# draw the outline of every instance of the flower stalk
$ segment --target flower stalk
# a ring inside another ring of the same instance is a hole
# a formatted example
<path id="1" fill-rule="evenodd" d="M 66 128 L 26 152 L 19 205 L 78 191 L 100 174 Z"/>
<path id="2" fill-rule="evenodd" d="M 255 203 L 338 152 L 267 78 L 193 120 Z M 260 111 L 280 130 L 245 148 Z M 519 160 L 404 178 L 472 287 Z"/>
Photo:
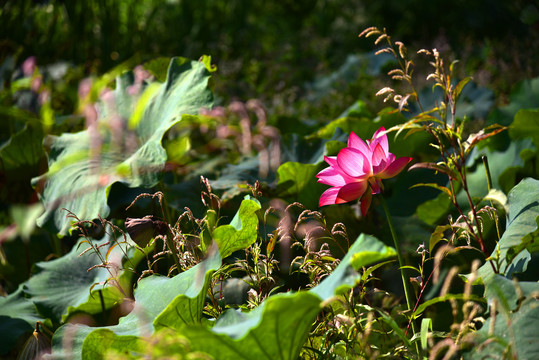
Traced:
<path id="1" fill-rule="evenodd" d="M 414 303 L 412 297 L 412 293 L 411 284 L 409 280 L 408 272 L 405 263 L 397 236 L 388 207 L 385 200 L 383 196 L 380 196 L 382 206 L 384 210 L 392 237 L 397 255 L 401 277 L 403 285 L 407 308 L 408 312 L 412 312 L 414 308 Z M 410 319 L 409 326 L 411 326 L 412 332 L 414 335 L 416 332 L 414 319 Z M 416 348 L 419 356 L 419 347 L 416 341 Z"/>

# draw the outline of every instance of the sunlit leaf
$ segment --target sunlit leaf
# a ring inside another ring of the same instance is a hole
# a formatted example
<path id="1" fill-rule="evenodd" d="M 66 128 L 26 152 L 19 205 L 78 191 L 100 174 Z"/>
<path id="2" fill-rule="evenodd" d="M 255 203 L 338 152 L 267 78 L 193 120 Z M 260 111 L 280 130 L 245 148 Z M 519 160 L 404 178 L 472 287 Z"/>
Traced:
<path id="1" fill-rule="evenodd" d="M 185 326 L 181 328 L 181 334 L 189 339 L 193 349 L 203 351 L 219 359 L 255 358 L 260 359 L 297 359 L 298 355 L 309 332 L 311 325 L 319 311 L 322 303 L 351 289 L 360 277 L 356 270 L 364 266 L 393 257 L 395 253 L 394 249 L 388 247 L 372 236 L 361 235 L 351 247 L 346 255 L 335 270 L 316 287 L 309 291 L 274 295 L 265 300 L 259 307 L 247 313 L 236 310 L 228 310 L 211 329 L 201 325 L 196 326 Z"/>
<path id="2" fill-rule="evenodd" d="M 210 107 L 213 97 L 208 87 L 209 73 L 203 63 L 187 61 L 175 58 L 170 61 L 166 81 L 158 87 L 150 87 L 152 97 L 143 94 L 141 98 L 145 101 L 145 106 L 137 108 L 137 97 L 132 94 L 132 74 L 126 73 L 118 78 L 115 90 L 106 95 L 100 104 L 100 117 L 95 128 L 72 134 L 67 133 L 51 139 L 51 150 L 49 156 L 49 172 L 34 181 L 45 183 L 40 196 L 45 206 L 45 212 L 38 220 L 38 225 L 47 227 L 62 234 L 66 234 L 70 228 L 70 221 L 60 209 L 65 208 L 73 212 L 82 220 L 91 220 L 99 216 L 106 217 L 110 210 L 107 204 L 107 197 L 113 183 L 122 182 L 131 187 L 150 187 L 155 185 L 159 179 L 167 158 L 166 152 L 161 143 L 163 136 L 168 129 L 180 120 L 183 114 L 196 114 L 201 107 Z M 129 120 L 133 128 L 128 127 Z"/>
<path id="3" fill-rule="evenodd" d="M 278 169 L 278 174 L 279 180 L 277 186 L 279 196 L 290 199 L 292 201 L 297 201 L 310 208 L 316 208 L 318 204 L 318 200 L 317 195 L 321 194 L 325 187 L 317 182 L 316 175 L 323 167 L 321 165 L 313 164 L 305 164 L 294 162 L 288 162 L 281 165 Z"/>
<path id="4" fill-rule="evenodd" d="M 441 241 L 445 239 L 445 237 L 444 232 L 452 228 L 452 226 L 450 225 L 440 225 L 442 226 L 437 226 L 431 236 L 429 242 L 429 251 L 431 254 L 433 250 L 437 244 Z"/>
<path id="5" fill-rule="evenodd" d="M 449 189 L 447 187 L 439 185 L 435 183 L 420 183 L 412 186 L 411 188 L 420 187 L 424 186 L 425 187 L 431 187 L 439 190 L 451 197 L 451 193 Z"/>
<path id="6" fill-rule="evenodd" d="M 99 313 L 103 310 L 97 288 L 90 292 L 96 283 L 105 282 L 112 275 L 104 268 L 98 268 L 88 271 L 91 267 L 102 263 L 98 255 L 92 250 L 79 255 L 90 246 L 82 239 L 69 253 L 62 257 L 54 260 L 34 264 L 38 272 L 31 277 L 25 285 L 24 290 L 30 297 L 41 314 L 46 318 L 50 318 L 55 322 L 59 322 L 64 319 L 70 311 L 89 301 L 97 305 L 85 308 L 88 313 L 93 314 Z M 119 302 L 124 296 L 116 289 L 106 287 L 100 291 L 107 292 L 103 306 L 108 309 Z M 95 246 L 100 246 L 110 239 L 95 241 Z M 107 251 L 108 247 L 100 247 L 102 257 Z"/>
<path id="7" fill-rule="evenodd" d="M 182 329 L 182 334 L 189 338 L 192 349 L 203 351 L 220 359 L 279 359 L 288 360 L 297 359 L 302 346 L 306 339 L 312 323 L 319 311 L 320 298 L 309 292 L 278 294 L 270 297 L 254 310 L 248 313 L 232 310 L 227 311 L 211 330 L 202 326 L 194 326 Z"/>
<path id="8" fill-rule="evenodd" d="M 420 335 L 421 346 L 424 351 L 427 350 L 427 343 L 429 332 L 432 332 L 432 319 L 428 318 L 423 318 L 421 322 L 421 326 Z"/>
<path id="9" fill-rule="evenodd" d="M 108 349 L 122 350 L 120 352 L 140 351 L 142 346 L 140 337 L 152 335 L 156 327 L 178 326 L 177 324 L 191 324 L 200 320 L 202 313 L 202 307 L 211 275 L 221 266 L 221 257 L 215 246 L 208 253 L 208 258 L 192 268 L 172 278 L 156 275 L 149 276 L 140 280 L 134 292 L 134 309 L 126 316 L 121 318 L 118 325 L 101 327 L 90 327 L 83 325 L 63 325 L 55 334 L 53 338 L 53 349 L 52 358 L 57 359 L 102 359 Z M 182 311 L 182 317 L 178 316 L 178 311 Z"/>
<path id="10" fill-rule="evenodd" d="M 515 272 L 524 272 L 530 259 L 530 253 L 539 251 L 539 247 L 533 241 L 536 237 L 538 226 L 537 219 L 539 216 L 539 180 L 528 178 L 523 180 L 510 191 L 508 198 L 508 205 L 509 209 L 508 214 L 507 228 L 494 251 L 490 256 L 495 259 L 499 250 L 499 255 L 500 273 L 508 277 Z M 486 263 L 479 270 L 479 274 L 485 282 L 494 274 L 491 265 Z M 528 245 L 524 247 L 520 246 L 524 243 Z"/>
<path id="11" fill-rule="evenodd" d="M 381 243 L 379 240 L 372 236 L 361 234 L 354 243 L 354 248 L 359 249 L 362 249 L 352 254 L 351 263 L 354 269 L 359 269 L 370 264 L 393 257 L 397 255 L 394 249 Z"/>
<path id="12" fill-rule="evenodd" d="M 445 166 L 440 165 L 433 163 L 416 163 L 409 167 L 409 171 L 419 168 L 424 168 L 429 169 L 440 172 L 447 175 L 453 179 L 458 179 L 458 177 L 456 173 L 451 169 Z"/>
<path id="13" fill-rule="evenodd" d="M 453 91 L 455 99 L 455 102 L 457 102 L 461 92 L 463 89 L 472 79 L 471 77 L 466 77 L 458 82 Z"/>
<path id="14" fill-rule="evenodd" d="M 232 220 L 229 225 L 222 225 L 217 227 L 212 233 L 212 237 L 216 243 L 223 258 L 225 258 L 230 255 L 235 251 L 247 248 L 256 241 L 258 234 L 258 218 L 256 213 L 261 207 L 259 202 L 255 199 L 248 199 L 243 200 L 238 211 Z"/>

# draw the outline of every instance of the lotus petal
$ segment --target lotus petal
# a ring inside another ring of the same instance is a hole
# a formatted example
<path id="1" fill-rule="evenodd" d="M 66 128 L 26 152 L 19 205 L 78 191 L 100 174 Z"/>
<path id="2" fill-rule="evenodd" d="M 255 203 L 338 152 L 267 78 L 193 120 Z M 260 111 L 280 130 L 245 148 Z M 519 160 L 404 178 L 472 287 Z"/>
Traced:
<path id="1" fill-rule="evenodd" d="M 353 148 L 343 148 L 339 153 L 337 157 L 337 161 L 339 166 L 345 173 L 345 174 L 355 178 L 363 178 L 371 174 L 371 165 L 369 159 L 362 153 L 358 150 Z"/>
<path id="2" fill-rule="evenodd" d="M 412 159 L 411 157 L 401 157 L 392 162 L 389 166 L 387 166 L 385 170 L 378 174 L 377 173 L 377 177 L 381 179 L 385 179 L 390 178 L 395 176 L 403 170 L 404 168 Z"/>
<path id="3" fill-rule="evenodd" d="M 370 153 L 371 152 L 369 146 L 360 138 L 353 132 L 352 131 L 348 140 L 348 147 L 357 149 L 358 150 L 365 155 Z"/>
<path id="4" fill-rule="evenodd" d="M 337 196 L 340 189 L 339 187 L 332 187 L 325 191 L 321 196 L 319 202 L 319 206 L 331 205 L 336 203 Z"/>
<path id="5" fill-rule="evenodd" d="M 366 191 L 368 187 L 368 182 L 364 181 L 355 182 L 344 185 L 339 191 L 336 200 L 336 204 L 352 201 L 359 198 L 363 196 Z"/>

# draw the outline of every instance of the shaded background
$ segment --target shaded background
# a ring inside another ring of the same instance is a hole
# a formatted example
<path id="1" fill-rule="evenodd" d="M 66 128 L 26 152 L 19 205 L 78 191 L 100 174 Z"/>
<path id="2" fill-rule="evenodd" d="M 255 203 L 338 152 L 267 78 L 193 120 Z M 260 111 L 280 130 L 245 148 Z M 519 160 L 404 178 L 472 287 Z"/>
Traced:
<path id="1" fill-rule="evenodd" d="M 193 1 L 171 0 L 106 0 L 76 1 L 54 0 L 48 1 L 6 0 L 0 11 L 0 64 L 9 59 L 19 65 L 28 56 L 36 56 L 39 66 L 65 61 L 71 65 L 73 81 L 92 73 L 102 73 L 121 63 L 136 56 L 140 61 L 158 56 L 183 56 L 196 59 L 205 54 L 210 55 L 219 68 L 216 93 L 224 104 L 234 99 L 261 98 L 274 114 L 290 112 L 294 102 L 297 112 L 309 89 L 309 85 L 319 77 L 333 73 L 343 65 L 349 55 L 370 52 L 374 49 L 371 40 L 358 39 L 357 35 L 368 26 L 385 27 L 393 38 L 405 42 L 411 50 L 436 47 L 444 54 L 463 63 L 462 70 L 474 75 L 479 85 L 488 85 L 503 95 L 519 80 L 537 76 L 539 71 L 536 65 L 539 53 L 539 8 L 535 1 L 454 0 L 441 3 L 421 0 L 354 1 L 342 0 L 288 0 L 269 2 L 242 0 L 207 0 Z M 332 99 L 318 108 L 319 116 L 332 118 L 359 97 L 372 97 L 372 88 L 363 91 L 358 73 L 340 84 L 340 100 Z M 70 100 L 55 104 L 58 110 L 70 111 Z"/>

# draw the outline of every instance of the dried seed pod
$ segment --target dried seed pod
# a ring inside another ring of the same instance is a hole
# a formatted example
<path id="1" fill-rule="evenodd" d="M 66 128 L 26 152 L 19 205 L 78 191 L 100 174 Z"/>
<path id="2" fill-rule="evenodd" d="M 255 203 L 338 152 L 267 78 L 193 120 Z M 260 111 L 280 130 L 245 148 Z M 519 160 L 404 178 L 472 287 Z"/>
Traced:
<path id="1" fill-rule="evenodd" d="M 127 218 L 125 222 L 126 229 L 130 236 L 132 240 L 136 242 L 138 246 L 144 247 L 148 244 L 150 240 L 156 236 L 161 235 L 167 235 L 168 227 L 167 223 L 158 219 L 154 215 L 149 215 L 142 218 Z"/>
<path id="2" fill-rule="evenodd" d="M 32 334 L 25 343 L 21 351 L 17 357 L 17 360 L 39 360 L 43 358 L 43 355 L 51 353 L 51 343 L 48 337 L 39 330 L 39 326 L 40 322 L 36 322 L 36 327 Z"/>

